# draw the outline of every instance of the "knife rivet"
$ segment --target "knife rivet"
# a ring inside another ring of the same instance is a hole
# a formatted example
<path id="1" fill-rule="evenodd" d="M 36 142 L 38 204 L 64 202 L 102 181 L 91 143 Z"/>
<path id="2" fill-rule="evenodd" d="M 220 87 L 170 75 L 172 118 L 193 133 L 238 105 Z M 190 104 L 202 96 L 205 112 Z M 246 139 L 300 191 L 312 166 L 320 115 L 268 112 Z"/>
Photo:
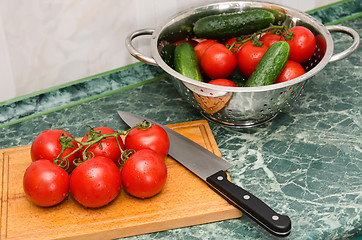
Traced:
<path id="1" fill-rule="evenodd" d="M 246 200 L 250 199 L 250 196 L 249 195 L 245 195 L 242 197 Z"/>
<path id="2" fill-rule="evenodd" d="M 272 219 L 276 221 L 280 219 L 279 218 L 277 215 L 273 215 L 272 218 Z"/>
<path id="3" fill-rule="evenodd" d="M 223 177 L 222 176 L 219 176 L 218 175 L 217 180 L 222 181 L 223 179 Z"/>

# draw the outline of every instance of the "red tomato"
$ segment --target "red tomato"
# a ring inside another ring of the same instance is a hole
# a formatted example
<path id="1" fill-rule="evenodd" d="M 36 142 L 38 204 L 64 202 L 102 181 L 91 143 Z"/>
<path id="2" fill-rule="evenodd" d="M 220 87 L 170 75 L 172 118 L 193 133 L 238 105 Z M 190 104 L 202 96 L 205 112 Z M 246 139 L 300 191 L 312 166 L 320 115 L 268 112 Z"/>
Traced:
<path id="1" fill-rule="evenodd" d="M 274 34 L 272 32 L 268 32 L 264 34 L 260 39 L 264 44 L 267 47 L 269 47 L 274 43 L 278 41 L 282 41 L 283 39 L 284 38 L 280 35 Z"/>
<path id="2" fill-rule="evenodd" d="M 180 40 L 174 43 L 175 47 L 176 46 L 183 42 L 187 42 L 190 43 L 194 48 L 198 43 L 198 42 L 193 40 Z"/>
<path id="3" fill-rule="evenodd" d="M 167 177 L 167 168 L 165 163 L 163 159 L 157 154 L 153 151 L 148 149 L 142 149 L 142 150 L 135 152 L 125 163 L 122 168 L 121 173 L 123 185 L 126 191 L 131 195 L 140 198 L 148 198 L 153 196 L 159 193 L 165 185 Z"/>
<path id="4" fill-rule="evenodd" d="M 237 58 L 237 64 L 240 71 L 244 76 L 249 77 L 252 73 L 256 67 L 260 60 L 267 50 L 269 48 L 264 45 L 260 47 L 255 46 L 250 42 L 246 42 L 241 48 L 238 53 Z"/>
<path id="5" fill-rule="evenodd" d="M 317 49 L 318 47 L 320 50 L 320 54 L 323 54 L 323 56 L 326 51 L 327 45 L 326 40 L 322 35 L 318 34 L 315 38 L 316 40 Z"/>
<path id="6" fill-rule="evenodd" d="M 57 158 L 62 149 L 62 145 L 59 141 L 59 139 L 63 134 L 68 137 L 74 138 L 70 134 L 63 130 L 53 129 L 55 130 L 48 130 L 44 131 L 37 136 L 34 140 L 31 147 L 31 157 L 33 162 L 40 159 L 47 159 L 52 162 Z M 67 172 L 70 172 L 74 167 L 73 161 L 78 157 L 78 152 L 73 153 L 75 154 L 70 155 L 62 165 Z M 76 142 L 72 141 L 73 147 L 67 148 L 64 151 L 60 156 L 60 158 L 64 158 L 66 156 L 70 154 L 77 149 L 78 145 Z"/>
<path id="7" fill-rule="evenodd" d="M 125 142 L 125 149 L 132 149 L 136 151 L 143 149 L 149 149 L 154 151 L 158 154 L 164 159 L 167 155 L 169 150 L 170 145 L 168 136 L 165 130 L 161 127 L 157 125 L 153 124 L 150 128 L 145 129 L 138 127 L 133 129 L 126 135 Z"/>
<path id="8" fill-rule="evenodd" d="M 113 137 L 108 137 L 110 138 L 103 139 L 99 142 L 90 146 L 87 151 L 93 153 L 95 157 L 96 156 L 102 156 L 111 159 L 114 163 L 118 164 L 118 162 L 122 154 L 122 152 L 119 147 L 120 146 L 123 151 L 125 149 L 123 141 L 120 135 L 117 138 Z M 94 131 L 101 131 L 101 133 L 106 134 L 111 134 L 116 133 L 116 131 L 110 128 L 106 127 L 97 127 L 99 128 L 94 128 Z M 86 133 L 82 140 L 82 142 L 86 142 L 87 141 L 89 136 L 89 132 L 87 133 Z M 87 146 L 84 146 L 81 152 L 83 152 Z M 83 161 L 83 156 L 80 152 L 80 156 Z M 118 138 L 118 144 L 117 141 Z M 119 146 L 118 145 L 119 142 Z"/>
<path id="9" fill-rule="evenodd" d="M 204 41 L 203 41 L 197 44 L 194 48 L 195 51 L 198 59 L 199 61 L 200 62 L 203 55 L 207 48 L 211 47 L 210 46 L 215 44 L 218 43 L 216 40 L 206 40 Z"/>
<path id="10" fill-rule="evenodd" d="M 276 80 L 275 83 L 279 83 L 287 81 L 295 78 L 305 73 L 305 71 L 301 65 L 297 62 L 290 60 L 288 60 L 284 68 Z"/>
<path id="11" fill-rule="evenodd" d="M 211 78 L 225 78 L 229 76 L 234 70 L 237 65 L 237 60 L 235 55 L 222 44 L 218 43 L 211 46 L 206 50 L 201 59 L 200 65 L 205 74 Z"/>
<path id="12" fill-rule="evenodd" d="M 233 82 L 227 79 L 215 79 L 209 82 L 209 84 L 211 84 L 223 86 L 233 87 L 237 87 L 237 85 Z"/>
<path id="13" fill-rule="evenodd" d="M 69 178 L 68 174 L 65 170 L 48 160 L 40 159 L 32 163 L 26 170 L 23 179 L 23 188 L 26 195 L 31 201 L 37 205 L 45 207 L 53 206 L 63 201 L 67 197 L 69 190 Z"/>
<path id="14" fill-rule="evenodd" d="M 70 190 L 74 198 L 82 205 L 86 207 L 95 208 L 105 206 L 117 197 L 121 187 L 121 176 L 120 171 L 115 163 L 111 159 L 100 156 L 89 159 L 77 166 L 71 174 L 70 179 Z"/>
<path id="15" fill-rule="evenodd" d="M 307 61 L 312 56 L 315 51 L 316 47 L 316 40 L 313 34 L 310 30 L 305 27 L 301 26 L 297 26 L 292 28 L 291 29 L 293 33 L 293 37 L 290 41 L 285 41 L 289 44 L 290 48 L 290 54 L 289 59 L 300 63 Z"/>
<path id="16" fill-rule="evenodd" d="M 229 39 L 225 44 L 225 45 L 227 48 L 231 47 L 234 43 L 236 44 L 234 46 L 231 50 L 232 52 L 237 54 L 237 51 L 235 51 L 241 49 L 237 47 L 241 46 L 240 45 L 240 43 L 236 43 L 235 42 L 237 42 L 237 41 L 236 37 Z"/>

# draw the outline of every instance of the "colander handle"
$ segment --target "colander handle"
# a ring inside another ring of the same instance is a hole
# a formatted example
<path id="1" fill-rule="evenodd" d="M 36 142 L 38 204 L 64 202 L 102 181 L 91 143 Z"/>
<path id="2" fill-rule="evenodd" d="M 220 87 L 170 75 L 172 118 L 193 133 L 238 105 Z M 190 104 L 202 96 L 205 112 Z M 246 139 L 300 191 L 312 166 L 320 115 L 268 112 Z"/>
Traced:
<path id="1" fill-rule="evenodd" d="M 354 30 L 351 28 L 344 26 L 337 25 L 333 25 L 331 26 L 327 26 L 327 29 L 331 32 L 341 32 L 349 34 L 353 39 L 353 42 L 351 46 L 345 50 L 332 56 L 329 61 L 329 62 L 333 62 L 338 61 L 348 56 L 355 51 L 358 47 L 360 42 L 360 38 L 358 33 Z"/>
<path id="2" fill-rule="evenodd" d="M 126 45 L 127 48 L 130 54 L 137 59 L 151 65 L 159 66 L 158 65 L 155 60 L 151 57 L 147 56 L 136 50 L 137 49 L 133 46 L 132 41 L 135 38 L 139 36 L 147 35 L 151 35 L 153 34 L 155 30 L 153 29 L 142 29 L 133 32 L 128 35 L 125 41 Z"/>

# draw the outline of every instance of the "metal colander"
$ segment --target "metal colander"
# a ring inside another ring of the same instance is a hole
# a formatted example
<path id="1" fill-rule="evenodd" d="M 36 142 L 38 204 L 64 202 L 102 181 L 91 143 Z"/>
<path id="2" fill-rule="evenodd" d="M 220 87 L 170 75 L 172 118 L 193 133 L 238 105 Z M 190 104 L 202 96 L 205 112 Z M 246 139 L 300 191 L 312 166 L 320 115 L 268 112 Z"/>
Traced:
<path id="1" fill-rule="evenodd" d="M 249 127 L 261 124 L 274 118 L 279 112 L 289 110 L 291 105 L 295 102 L 302 93 L 307 80 L 314 76 L 330 62 L 337 61 L 347 56 L 356 50 L 359 44 L 359 35 L 353 29 L 342 26 L 324 26 L 319 21 L 307 14 L 294 9 L 271 3 L 254 1 L 233 1 L 231 2 L 221 2 L 193 8 L 179 13 L 170 18 L 165 24 L 155 29 L 144 29 L 133 32 L 126 38 L 126 45 L 131 55 L 146 63 L 159 66 L 169 74 L 177 90 L 185 100 L 202 113 L 206 118 L 222 125 L 234 127 Z M 200 18 L 209 15 L 244 11 L 251 8 L 262 8 L 275 9 L 285 13 L 287 17 L 286 21 L 293 26 L 304 26 L 311 30 L 316 37 L 317 47 L 313 56 L 302 65 L 306 73 L 295 79 L 282 83 L 258 87 L 227 87 L 208 84 L 185 77 L 166 64 L 161 57 L 161 51 L 165 45 L 185 38 L 190 35 L 193 24 Z M 353 42 L 349 48 L 340 53 L 333 55 L 334 45 L 330 31 L 344 32 L 352 36 Z M 136 50 L 131 41 L 140 35 L 152 35 L 150 44 L 152 57 L 148 57 Z"/>

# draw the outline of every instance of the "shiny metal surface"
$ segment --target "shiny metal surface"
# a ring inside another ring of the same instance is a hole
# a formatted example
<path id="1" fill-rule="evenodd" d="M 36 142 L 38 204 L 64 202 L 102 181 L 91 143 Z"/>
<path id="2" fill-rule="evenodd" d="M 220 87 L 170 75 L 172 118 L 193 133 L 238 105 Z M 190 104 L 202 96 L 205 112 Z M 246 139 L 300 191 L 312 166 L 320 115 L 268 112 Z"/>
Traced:
<path id="1" fill-rule="evenodd" d="M 288 111 L 304 90 L 305 83 L 323 69 L 330 62 L 337 61 L 346 57 L 357 49 L 360 40 L 358 34 L 352 29 L 347 27 L 333 26 L 326 27 L 317 20 L 309 15 L 294 9 L 275 4 L 258 1 L 229 1 L 221 2 L 193 8 L 179 13 L 172 17 L 162 25 L 153 31 L 150 46 L 153 60 L 137 51 L 132 45 L 130 35 L 126 40 L 126 44 L 131 54 L 142 61 L 159 66 L 168 73 L 178 92 L 185 100 L 198 110 L 208 119 L 225 126 L 238 127 L 252 127 L 273 119 L 280 111 Z M 307 73 L 288 82 L 258 87 L 227 87 L 212 85 L 185 77 L 174 70 L 163 61 L 160 54 L 164 45 L 184 38 L 190 33 L 194 22 L 200 18 L 209 15 L 243 11 L 250 8 L 265 8 L 276 9 L 285 13 L 287 17 L 286 22 L 294 26 L 302 25 L 311 30 L 317 39 L 317 48 L 312 58 L 302 64 Z M 352 45 L 342 52 L 333 56 L 334 46 L 330 31 L 341 31 L 351 35 L 353 39 Z M 149 31 L 137 31 L 137 36 L 149 34 Z"/>

